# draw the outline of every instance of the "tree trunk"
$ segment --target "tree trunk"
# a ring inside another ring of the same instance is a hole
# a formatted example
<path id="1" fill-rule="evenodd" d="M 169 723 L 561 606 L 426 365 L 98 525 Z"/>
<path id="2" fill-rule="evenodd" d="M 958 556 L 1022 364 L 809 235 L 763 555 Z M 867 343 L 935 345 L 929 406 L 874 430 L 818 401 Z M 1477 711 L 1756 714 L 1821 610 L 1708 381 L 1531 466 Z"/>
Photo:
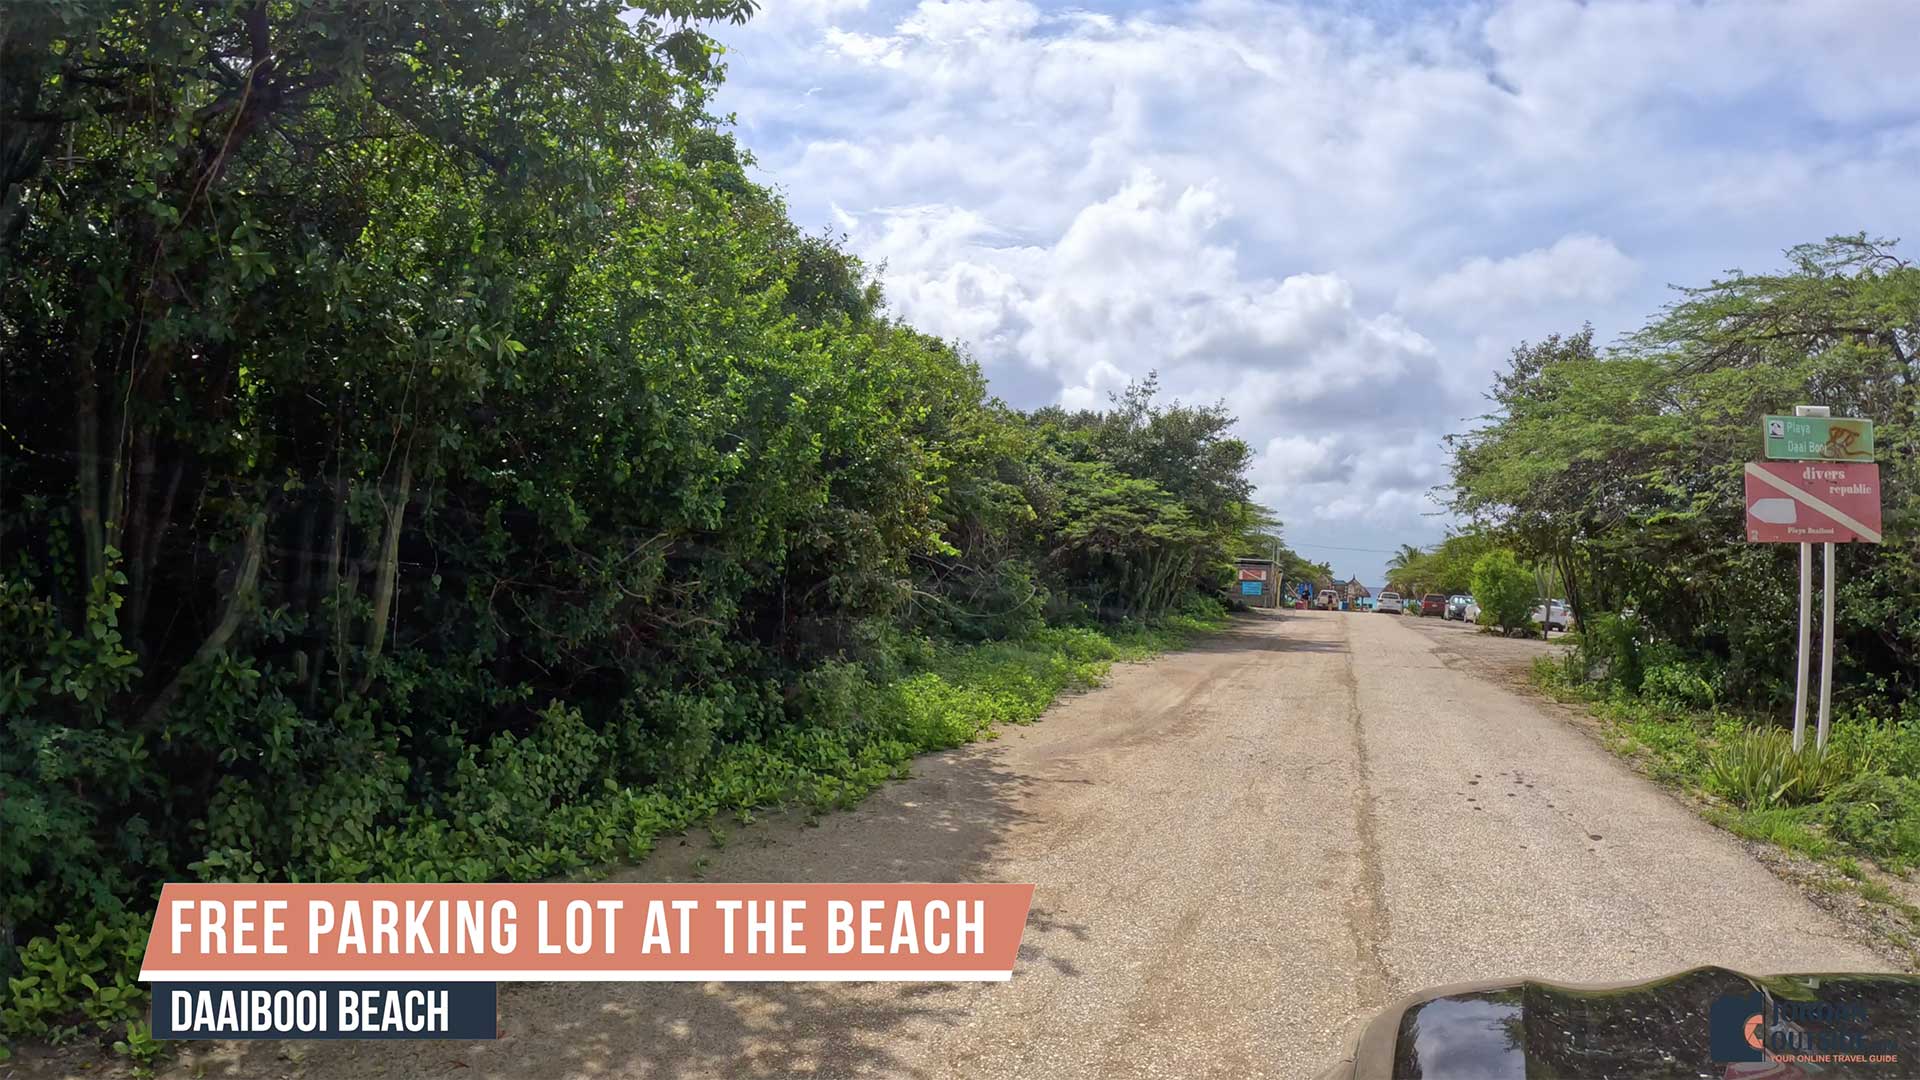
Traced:
<path id="1" fill-rule="evenodd" d="M 219 620 L 197 650 L 190 662 L 182 667 L 144 713 L 141 723 L 144 727 L 156 727 L 182 691 L 188 675 L 225 650 L 253 606 L 259 573 L 263 559 L 267 511 L 263 508 L 255 513 L 247 528 L 240 559 Z"/>
<path id="2" fill-rule="evenodd" d="M 99 458 L 99 398 L 94 354 L 97 342 L 90 320 L 82 320 L 75 336 L 74 355 L 76 391 L 75 454 L 76 482 L 85 579 L 89 584 L 105 572 L 105 533 L 102 515 Z"/>
<path id="3" fill-rule="evenodd" d="M 396 496 L 387 509 L 387 517 L 377 562 L 371 619 L 366 646 L 367 650 L 362 674 L 356 692 L 365 693 L 374 677 L 376 663 L 383 649 L 396 588 L 398 564 L 398 551 L 412 479 L 410 453 L 403 453 Z"/>
<path id="4" fill-rule="evenodd" d="M 321 679 L 330 641 L 334 649 L 344 656 L 345 634 L 341 590 L 341 569 L 344 552 L 348 488 L 343 464 L 336 459 L 336 475 L 333 489 L 331 526 L 325 577 L 325 595 L 314 608 L 319 613 L 330 600 L 333 606 L 331 614 L 332 623 L 327 636 L 314 646 L 309 667 L 311 681 L 308 686 L 308 702 L 310 706 Z"/>

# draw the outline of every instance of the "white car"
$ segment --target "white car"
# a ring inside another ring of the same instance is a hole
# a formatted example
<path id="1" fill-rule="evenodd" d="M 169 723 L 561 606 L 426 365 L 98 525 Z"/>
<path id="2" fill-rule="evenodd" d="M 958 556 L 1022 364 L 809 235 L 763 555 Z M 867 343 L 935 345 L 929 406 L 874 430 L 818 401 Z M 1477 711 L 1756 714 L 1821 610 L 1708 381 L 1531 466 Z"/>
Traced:
<path id="1" fill-rule="evenodd" d="M 1399 615 L 1404 613 L 1404 600 L 1397 592 L 1385 591 L 1378 595 L 1374 611 Z"/>
<path id="2" fill-rule="evenodd" d="M 1551 622 L 1549 623 L 1548 605 L 1539 605 L 1534 608 L 1530 617 L 1534 623 L 1548 625 L 1551 630 L 1568 631 L 1573 623 L 1573 617 L 1570 607 L 1564 599 L 1555 599 L 1550 601 L 1551 609 Z"/>

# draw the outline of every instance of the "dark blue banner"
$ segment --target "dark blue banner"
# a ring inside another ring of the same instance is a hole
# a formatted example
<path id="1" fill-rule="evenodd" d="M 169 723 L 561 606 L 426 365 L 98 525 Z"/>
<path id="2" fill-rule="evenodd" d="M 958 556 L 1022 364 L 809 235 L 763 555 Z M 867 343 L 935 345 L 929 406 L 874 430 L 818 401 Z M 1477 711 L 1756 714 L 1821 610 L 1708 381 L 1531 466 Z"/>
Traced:
<path id="1" fill-rule="evenodd" d="M 243 983 L 157 983 L 152 985 L 152 1031 L 154 1039 L 239 1039 L 262 1038 L 325 1039 L 433 1039 L 490 1040 L 496 1036 L 496 986 L 491 983 L 283 983 L 251 982 Z"/>

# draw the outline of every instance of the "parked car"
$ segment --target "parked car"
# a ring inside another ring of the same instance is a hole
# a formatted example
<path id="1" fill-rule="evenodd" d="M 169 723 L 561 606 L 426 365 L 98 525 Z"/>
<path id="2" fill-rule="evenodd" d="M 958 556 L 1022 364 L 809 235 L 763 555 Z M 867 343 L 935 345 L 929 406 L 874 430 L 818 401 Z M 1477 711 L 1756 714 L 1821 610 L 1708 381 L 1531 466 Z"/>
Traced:
<path id="1" fill-rule="evenodd" d="M 1473 603 L 1473 597 L 1463 594 L 1457 594 L 1449 597 L 1443 618 L 1450 620 L 1464 620 L 1467 607 Z"/>
<path id="2" fill-rule="evenodd" d="M 1421 599 L 1418 613 L 1422 616 L 1444 616 L 1448 598 L 1444 594 L 1433 593 L 1424 595 Z"/>
<path id="3" fill-rule="evenodd" d="M 1339 594 L 1332 590 L 1324 590 L 1319 593 L 1316 606 L 1326 610 L 1337 610 L 1340 605 Z"/>
<path id="4" fill-rule="evenodd" d="M 1395 614 L 1399 615 L 1404 613 L 1404 604 L 1403 599 L 1397 592 L 1383 591 L 1377 597 L 1375 607 L 1376 612 Z"/>
<path id="5" fill-rule="evenodd" d="M 1549 605 L 1539 605 L 1534 608 L 1530 617 L 1534 623 L 1546 625 L 1552 630 L 1566 631 L 1572 627 L 1574 620 L 1570 607 L 1564 599 L 1554 599 L 1549 602 L 1551 609 L 1549 622 Z"/>

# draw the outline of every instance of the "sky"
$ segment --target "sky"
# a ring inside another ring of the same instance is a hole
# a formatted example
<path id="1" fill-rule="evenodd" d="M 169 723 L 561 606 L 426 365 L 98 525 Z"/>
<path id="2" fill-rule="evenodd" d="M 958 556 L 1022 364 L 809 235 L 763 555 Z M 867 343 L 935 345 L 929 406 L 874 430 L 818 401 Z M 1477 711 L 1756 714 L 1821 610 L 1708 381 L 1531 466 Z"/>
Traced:
<path id="1" fill-rule="evenodd" d="M 1052 6 L 1020 0 L 767 0 L 750 24 L 709 31 L 729 50 L 718 105 L 803 228 L 832 231 L 879 272 L 893 315 L 964 346 L 1010 405 L 1104 406 L 1110 393 L 1156 370 L 1167 393 L 1196 404 L 1224 400 L 1255 455 L 1251 478 L 1297 552 L 1373 583 L 1399 543 L 1433 544 L 1451 522 L 1432 492 L 1448 478 L 1444 435 L 1469 430 L 1488 406 L 1485 390 L 1516 344 L 1591 322 L 1604 343 L 1638 328 L 1684 284 L 1781 267 L 1784 248 L 1843 232 L 1898 236 L 1920 222 L 1920 4 L 1917 0 L 1373 2 L 1301 4 L 1214 0 Z"/>

